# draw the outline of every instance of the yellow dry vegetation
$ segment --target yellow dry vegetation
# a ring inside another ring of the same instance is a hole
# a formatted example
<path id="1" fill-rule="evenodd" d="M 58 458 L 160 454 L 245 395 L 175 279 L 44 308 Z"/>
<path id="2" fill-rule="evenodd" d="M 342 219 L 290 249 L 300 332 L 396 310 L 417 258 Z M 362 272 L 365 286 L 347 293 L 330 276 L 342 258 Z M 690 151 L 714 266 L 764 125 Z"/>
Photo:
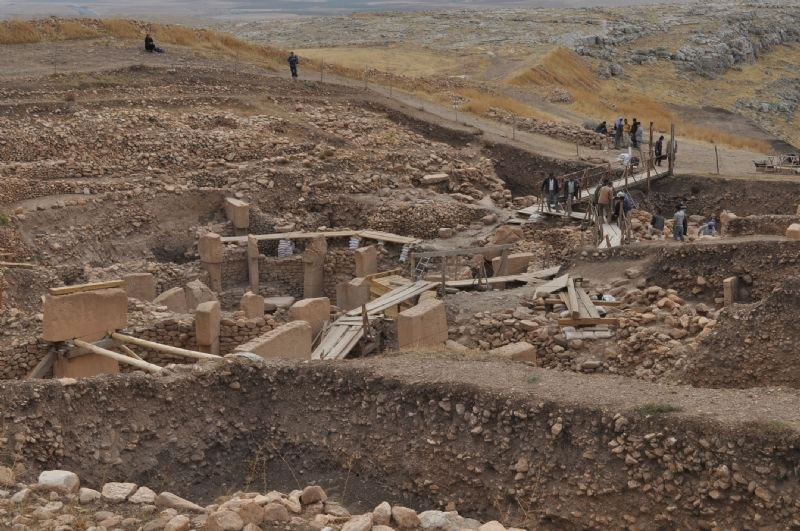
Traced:
<path id="1" fill-rule="evenodd" d="M 489 108 L 498 108 L 519 116 L 537 119 L 539 120 L 562 121 L 561 118 L 528 105 L 510 97 L 494 94 L 471 88 L 461 88 L 454 91 L 455 93 L 465 98 L 467 102 L 461 106 L 461 110 L 480 115 L 487 115 Z M 449 98 L 445 98 L 439 97 L 440 102 L 446 104 L 450 102 Z"/>
<path id="2" fill-rule="evenodd" d="M 0 44 L 20 44 L 40 42 L 42 40 L 42 36 L 35 26 L 29 22 L 25 21 L 10 20 L 0 23 Z"/>
<path id="3" fill-rule="evenodd" d="M 544 87 L 559 87 L 567 90 L 575 100 L 569 105 L 569 109 L 598 120 L 607 120 L 610 124 L 619 117 L 635 118 L 646 124 L 652 121 L 657 132 L 668 132 L 671 123 L 675 125 L 681 136 L 712 143 L 725 144 L 732 147 L 754 150 L 760 152 L 769 152 L 771 148 L 768 142 L 761 139 L 740 136 L 708 127 L 683 119 L 666 105 L 672 100 L 666 96 L 666 87 L 674 87 L 676 81 L 673 73 L 672 84 L 662 83 L 659 90 L 649 82 L 650 88 L 646 91 L 637 86 L 639 81 L 647 78 L 648 72 L 644 68 L 632 69 L 631 81 L 617 79 L 601 80 L 593 72 L 585 60 L 571 51 L 561 48 L 556 48 L 543 56 L 537 65 L 513 76 L 507 83 L 519 87 L 530 87 L 536 89 Z M 666 70 L 662 63 L 654 66 Z M 660 76 L 665 77 L 670 74 L 662 72 Z M 673 102 L 686 104 L 686 100 Z M 648 65 L 648 70 L 655 65 Z"/>
<path id="4" fill-rule="evenodd" d="M 374 69 L 395 74 L 410 76 L 426 76 L 457 71 L 461 61 L 456 57 L 413 46 L 389 46 L 385 47 L 349 47 L 309 48 L 294 50 L 301 56 L 328 63 L 338 64 L 348 68 L 363 70 L 365 68 Z"/>

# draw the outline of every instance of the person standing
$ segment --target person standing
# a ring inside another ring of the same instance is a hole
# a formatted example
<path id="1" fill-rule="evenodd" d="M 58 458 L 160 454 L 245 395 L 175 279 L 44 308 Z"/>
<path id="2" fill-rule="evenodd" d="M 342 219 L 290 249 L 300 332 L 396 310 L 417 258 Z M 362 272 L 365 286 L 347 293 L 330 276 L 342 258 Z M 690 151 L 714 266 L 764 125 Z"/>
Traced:
<path id="1" fill-rule="evenodd" d="M 660 166 L 663 159 L 663 145 L 664 137 L 665 136 L 661 135 L 655 144 L 654 150 L 656 165 Z"/>
<path id="2" fill-rule="evenodd" d="M 631 145 L 638 150 L 639 146 L 637 142 L 638 136 L 637 134 L 639 129 L 639 124 L 636 118 L 633 118 L 633 122 L 630 131 Z"/>
<path id="3" fill-rule="evenodd" d="M 628 122 L 627 118 L 625 118 L 622 126 L 623 132 L 624 147 L 628 148 L 630 140 L 631 126 Z"/>
<path id="4" fill-rule="evenodd" d="M 660 209 L 656 208 L 650 222 L 649 233 L 653 236 L 659 236 L 663 235 L 664 228 L 665 224 L 665 220 L 661 213 Z"/>
<path id="5" fill-rule="evenodd" d="M 636 125 L 635 140 L 635 144 L 637 148 L 641 151 L 642 146 L 643 142 L 643 138 L 644 130 L 641 123 L 637 121 Z"/>
<path id="6" fill-rule="evenodd" d="M 611 205 L 613 198 L 613 188 L 608 179 L 603 181 L 603 185 L 600 189 L 597 200 L 598 217 L 601 219 L 602 223 L 607 223 L 609 218 Z"/>
<path id="7" fill-rule="evenodd" d="M 541 189 L 547 196 L 547 203 L 549 209 L 554 205 L 558 208 L 558 194 L 560 190 L 559 184 L 553 173 L 550 173 L 547 178 L 543 181 Z"/>
<path id="8" fill-rule="evenodd" d="M 575 176 L 571 176 L 564 184 L 564 201 L 567 207 L 567 211 L 571 216 L 572 210 L 572 206 L 575 201 L 579 200 L 580 194 L 580 183 Z"/>
<path id="9" fill-rule="evenodd" d="M 682 204 L 676 211 L 673 218 L 673 239 L 676 241 L 684 241 L 685 236 L 684 225 L 687 219 L 685 211 Z"/>
<path id="10" fill-rule="evenodd" d="M 294 79 L 298 78 L 298 73 L 297 66 L 299 62 L 298 56 L 292 51 L 288 57 L 288 61 L 290 68 L 292 78 Z"/>
<path id="11" fill-rule="evenodd" d="M 621 149 L 623 130 L 623 121 L 622 117 L 619 117 L 614 126 L 614 133 L 615 149 Z"/>

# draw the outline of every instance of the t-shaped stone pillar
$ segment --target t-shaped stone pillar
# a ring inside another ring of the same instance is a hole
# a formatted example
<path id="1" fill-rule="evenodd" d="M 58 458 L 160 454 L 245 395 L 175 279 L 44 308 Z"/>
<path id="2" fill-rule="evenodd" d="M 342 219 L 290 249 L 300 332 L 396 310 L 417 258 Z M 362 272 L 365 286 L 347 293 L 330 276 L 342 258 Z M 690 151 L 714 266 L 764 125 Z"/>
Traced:
<path id="1" fill-rule="evenodd" d="M 365 277 L 377 273 L 377 250 L 375 246 L 370 245 L 370 246 L 359 248 L 355 250 L 355 277 Z"/>
<path id="2" fill-rule="evenodd" d="M 198 248 L 201 262 L 209 274 L 209 280 L 210 288 L 217 293 L 222 293 L 222 275 L 223 249 L 221 236 L 215 233 L 207 233 L 200 237 L 198 244 Z"/>
<path id="3" fill-rule="evenodd" d="M 312 240 L 310 244 L 303 253 L 304 273 L 304 298 L 317 298 L 323 296 L 324 276 L 324 266 L 325 256 L 327 252 L 327 242 L 325 237 L 321 236 Z"/>
<path id="4" fill-rule="evenodd" d="M 259 256 L 258 241 L 255 236 L 249 234 L 247 244 L 248 268 L 249 284 L 249 288 L 252 293 L 257 294 L 259 293 L 260 278 L 259 277 Z"/>
<path id="5" fill-rule="evenodd" d="M 214 354 L 219 354 L 219 342 L 221 315 L 220 303 L 216 301 L 202 303 L 197 307 L 195 315 L 195 335 L 199 350 L 203 352 Z"/>

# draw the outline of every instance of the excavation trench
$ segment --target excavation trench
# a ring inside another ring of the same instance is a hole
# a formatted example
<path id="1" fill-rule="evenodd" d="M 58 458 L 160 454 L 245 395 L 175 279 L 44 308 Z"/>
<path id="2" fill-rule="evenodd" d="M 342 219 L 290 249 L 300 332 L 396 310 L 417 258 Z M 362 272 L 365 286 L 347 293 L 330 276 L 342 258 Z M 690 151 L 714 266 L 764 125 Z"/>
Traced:
<path id="1" fill-rule="evenodd" d="M 698 410 L 710 400 L 703 390 L 683 390 L 664 399 L 665 389 L 640 382 L 546 372 L 512 363 L 438 359 L 428 354 L 342 363 L 263 364 L 229 360 L 208 362 L 204 367 L 184 367 L 169 377 L 130 375 L 71 381 L 6 382 L 0 385 L 4 436 L 9 442 L 2 459 L 25 467 L 31 479 L 42 469 L 61 468 L 78 472 L 86 486 L 97 488 L 107 481 L 131 481 L 201 502 L 238 490 L 288 490 L 309 484 L 321 484 L 354 512 L 367 511 L 383 500 L 424 509 L 443 508 L 452 503 L 462 514 L 534 528 L 580 527 L 593 522 L 616 527 L 625 513 L 645 527 L 664 516 L 679 527 L 692 527 L 701 508 L 713 508 L 717 522 L 736 522 L 762 507 L 765 502 L 748 491 L 748 483 L 728 485 L 736 501 L 714 502 L 703 495 L 723 464 L 767 487 L 774 511 L 761 512 L 764 526 L 780 516 L 778 509 L 795 510 L 779 501 L 798 497 L 796 418 L 770 428 L 747 424 L 748 409 L 716 394 L 713 399 L 732 407 L 716 421 L 701 419 Z M 567 396 L 564 390 L 581 388 L 580 397 Z"/>

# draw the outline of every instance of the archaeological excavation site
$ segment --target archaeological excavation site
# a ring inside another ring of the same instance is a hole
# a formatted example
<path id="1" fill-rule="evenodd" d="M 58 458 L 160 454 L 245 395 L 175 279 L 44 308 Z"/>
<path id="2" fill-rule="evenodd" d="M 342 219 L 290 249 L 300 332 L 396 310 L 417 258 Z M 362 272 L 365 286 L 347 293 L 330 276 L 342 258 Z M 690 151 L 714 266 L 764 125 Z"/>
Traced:
<path id="1" fill-rule="evenodd" d="M 778 530 L 800 528 L 800 177 L 756 172 L 753 163 L 719 176 L 695 169 L 693 141 L 684 142 L 680 125 L 644 123 L 650 140 L 640 151 L 615 151 L 604 136 L 572 123 L 511 133 L 500 110 L 492 121 L 439 112 L 435 105 L 333 72 L 299 79 L 229 57 L 199 55 L 175 45 L 164 55 L 147 54 L 126 44 L 92 41 L 0 45 L 19 60 L 0 71 L 0 528 L 16 531 L 369 530 L 630 529 Z M 648 145 L 663 134 L 663 156 Z M 63 61 L 53 72 L 54 45 Z"/>

